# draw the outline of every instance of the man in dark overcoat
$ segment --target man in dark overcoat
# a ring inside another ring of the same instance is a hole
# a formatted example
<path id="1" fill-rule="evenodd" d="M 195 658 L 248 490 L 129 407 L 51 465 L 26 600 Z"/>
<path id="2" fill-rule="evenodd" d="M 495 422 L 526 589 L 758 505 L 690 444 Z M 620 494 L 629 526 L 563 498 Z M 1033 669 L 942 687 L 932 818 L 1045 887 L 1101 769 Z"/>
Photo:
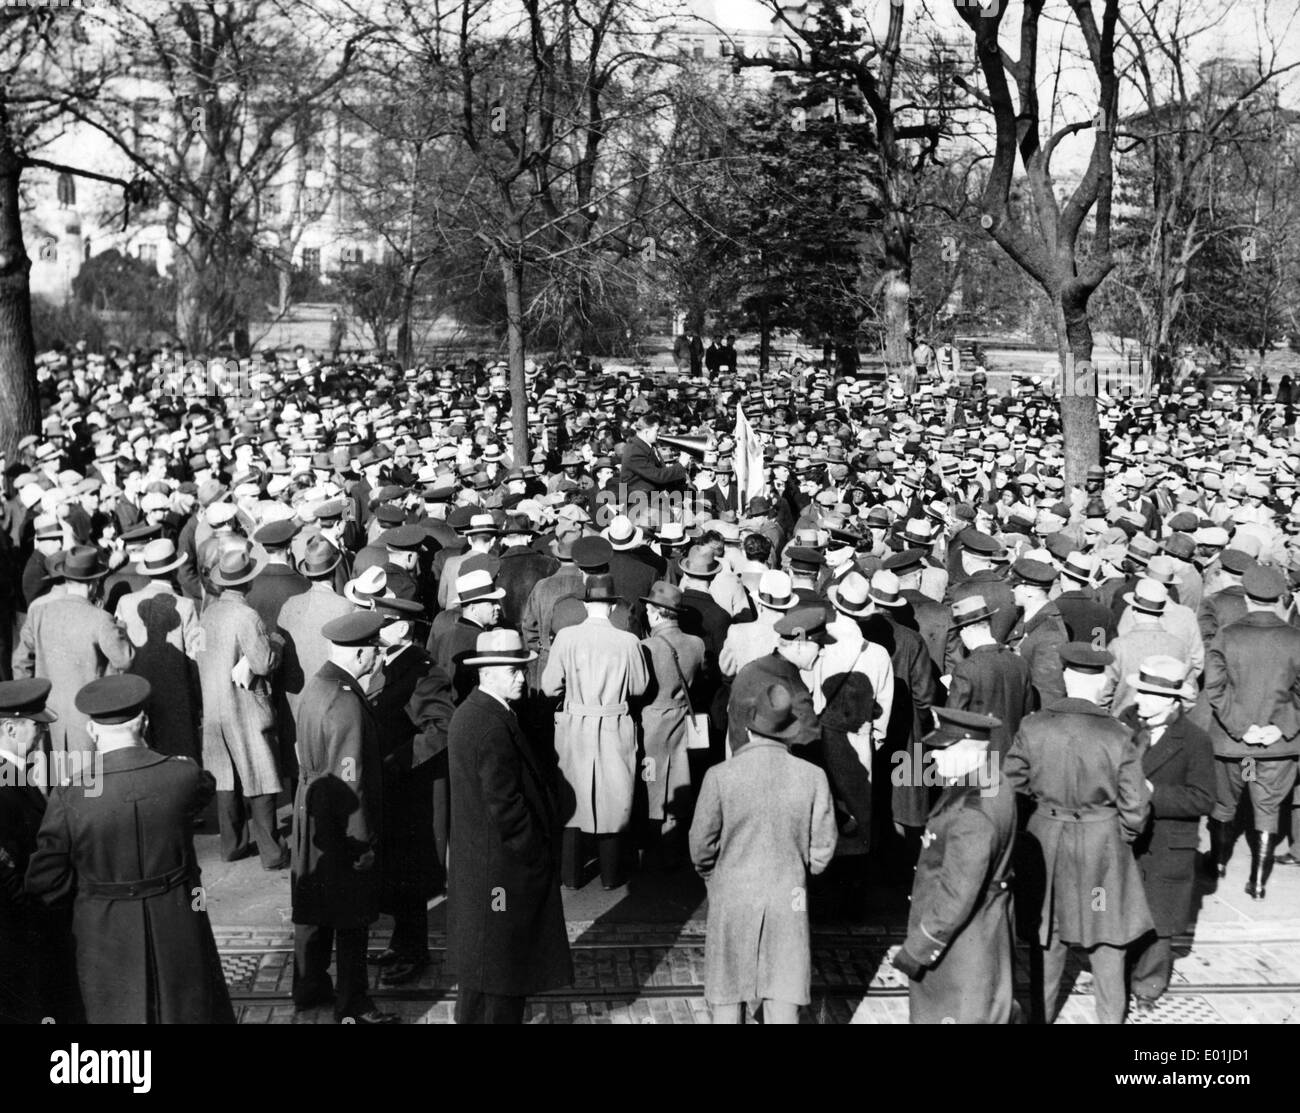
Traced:
<path id="1" fill-rule="evenodd" d="M 787 688 L 799 729 L 789 743 L 796 754 L 812 753 L 801 749 L 820 742 L 822 732 L 820 723 L 814 712 L 812 696 L 800 675 L 801 671 L 810 672 L 827 639 L 825 610 L 819 608 L 797 608 L 777 621 L 775 628 L 780 640 L 775 650 L 747 664 L 740 670 L 732 684 L 727 709 L 728 750 L 733 752 L 744 745 L 747 729 L 760 699 L 775 683 Z"/>
<path id="2" fill-rule="evenodd" d="M 75 697 L 103 766 L 52 790 L 41 825 L 37 847 L 25 875 L 27 893 L 53 907 L 72 899 L 77 976 L 86 1021 L 91 1024 L 234 1023 L 233 1012 L 208 916 L 192 838 L 193 821 L 214 795 L 214 778 L 186 756 L 157 753 L 146 746 L 148 682 L 134 674 L 105 677 L 84 686 Z"/>
<path id="3" fill-rule="evenodd" d="M 689 457 L 685 452 L 679 454 L 679 463 L 663 464 L 655 446 L 659 434 L 660 416 L 649 411 L 637 418 L 636 431 L 624 448 L 619 479 L 623 502 L 632 508 L 632 494 L 638 493 L 643 496 L 683 485 L 688 477 L 685 462 Z"/>
<path id="4" fill-rule="evenodd" d="M 1187 664 L 1172 656 L 1147 657 L 1129 681 L 1137 700 L 1119 719 L 1132 730 L 1141 754 L 1142 770 L 1152 796 L 1151 818 L 1133 846 L 1156 930 L 1139 940 L 1132 952 L 1132 986 L 1137 1013 L 1148 1011 L 1167 989 L 1172 969 L 1171 937 L 1188 929 L 1193 898 L 1200 817 L 1211 813 L 1215 799 L 1214 749 L 1206 732 L 1187 718 L 1184 711 L 1197 697 Z"/>
<path id="5" fill-rule="evenodd" d="M 24 874 L 37 846 L 38 833 L 46 807 L 42 776 L 32 774 L 45 765 L 40 743 L 54 714 L 44 706 L 51 687 L 49 680 L 34 678 L 0 683 L 0 956 L 0 1024 L 38 1023 L 47 1016 L 60 1023 L 77 1021 L 70 925 L 65 911 L 51 911 L 23 891 Z"/>
<path id="6" fill-rule="evenodd" d="M 1024 905 L 1042 966 L 1042 1004 L 1046 1023 L 1055 1019 L 1059 986 L 1070 945 L 1089 953 L 1098 1020 L 1102 1023 L 1122 1024 L 1126 1008 L 1125 949 L 1154 927 L 1130 845 L 1144 827 L 1150 802 L 1131 732 L 1098 705 L 1112 656 L 1085 643 L 1068 643 L 1060 649 L 1067 697 L 1024 719 L 1003 764 L 1007 782 L 1034 803 L 1017 858 L 1018 905 Z"/>
<path id="7" fill-rule="evenodd" d="M 1248 787 L 1252 806 L 1254 831 L 1248 832 L 1252 865 L 1245 891 L 1254 899 L 1263 900 L 1278 837 L 1279 811 L 1295 784 L 1300 743 L 1300 631 L 1281 618 L 1279 602 L 1287 585 L 1278 571 L 1256 565 L 1246 569 L 1241 581 L 1247 612 L 1241 619 L 1221 627 L 1207 648 L 1203 705 L 1199 710 L 1215 749 L 1217 796 L 1210 824 L 1212 851 L 1222 877 L 1231 848 L 1233 824 L 1241 794 Z"/>
<path id="8" fill-rule="evenodd" d="M 298 712 L 297 741 L 300 770 L 294 802 L 291 887 L 295 945 L 293 999 L 298 1010 L 333 1003 L 336 1019 L 371 1025 L 397 1023 L 397 1015 L 378 1011 L 368 994 L 366 955 L 369 925 L 378 917 L 380 827 L 382 812 L 382 754 L 376 718 L 361 685 L 378 662 L 378 636 L 383 620 L 376 611 L 361 611 L 332 620 L 321 631 L 331 643 L 330 658 L 305 687 Z M 337 938 L 337 994 L 329 981 L 328 966 Z"/>
<path id="9" fill-rule="evenodd" d="M 380 853 L 380 910 L 393 916 L 394 925 L 388 948 L 379 957 L 382 985 L 397 986 L 414 981 L 429 963 L 427 901 L 442 889 L 445 846 L 436 841 L 434 817 L 434 779 L 439 757 L 445 779 L 447 733 L 454 708 L 450 678 L 415 638 L 415 623 L 424 610 L 419 603 L 396 597 L 378 599 L 375 604 L 384 622 L 380 637 L 384 644 L 383 656 L 368 684 L 367 694 L 374 709 L 383 756 L 383 817 Z"/>
<path id="10" fill-rule="evenodd" d="M 909 977 L 910 1023 L 1008 1023 L 1013 1012 L 1011 893 L 1012 857 L 1016 825 L 1015 791 L 1002 781 L 996 757 L 989 753 L 990 734 L 999 722 L 989 715 L 941 708 L 935 710 L 940 727 L 926 736 L 943 787 L 926 825 L 912 890 L 907 939 L 891 961 Z"/>
<path id="11" fill-rule="evenodd" d="M 447 962 L 458 978 L 457 1023 L 522 1023 L 527 995 L 571 985 L 573 974 L 559 885 L 558 850 L 561 825 L 554 773 L 525 738 L 511 705 L 524 695 L 526 665 L 533 659 L 516 630 L 483 631 L 465 664 L 478 670 L 479 683 L 453 715 L 448 738 L 452 809 L 452 856 L 448 877 Z"/>

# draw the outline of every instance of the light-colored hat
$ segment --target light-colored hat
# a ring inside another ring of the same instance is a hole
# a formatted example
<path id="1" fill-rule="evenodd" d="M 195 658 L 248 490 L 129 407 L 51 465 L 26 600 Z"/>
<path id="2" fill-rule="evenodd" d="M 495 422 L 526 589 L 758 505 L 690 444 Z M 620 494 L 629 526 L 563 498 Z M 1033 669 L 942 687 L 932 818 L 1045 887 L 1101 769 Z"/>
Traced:
<path id="1" fill-rule="evenodd" d="M 1174 657 L 1165 655 L 1156 655 L 1143 659 L 1137 673 L 1126 676 L 1126 683 L 1136 691 L 1175 697 L 1185 701 L 1194 700 L 1197 696 L 1195 685 L 1190 681 L 1188 664 Z"/>
<path id="2" fill-rule="evenodd" d="M 1136 610 L 1156 615 L 1163 613 L 1169 598 L 1168 590 L 1163 582 L 1148 578 L 1143 578 L 1138 580 L 1133 591 L 1123 595 L 1124 601 Z"/>
<path id="3" fill-rule="evenodd" d="M 515 630 L 506 627 L 482 632 L 477 636 L 474 655 L 464 658 L 462 663 L 468 666 L 521 665 L 537 660 L 537 654 L 527 650 L 524 646 L 521 634 Z"/>
<path id="4" fill-rule="evenodd" d="M 628 515 L 618 514 L 610 521 L 609 525 L 603 532 L 611 547 L 616 551 L 622 551 L 632 549 L 642 545 L 644 538 L 644 532 L 638 527 L 634 526 Z"/>
<path id="5" fill-rule="evenodd" d="M 858 572 L 850 571 L 836 586 L 832 587 L 828 593 L 830 601 L 836 610 L 853 617 L 865 615 L 871 603 L 868 580 Z"/>
<path id="6" fill-rule="evenodd" d="M 144 548 L 140 560 L 135 566 L 136 574 L 149 577 L 162 576 L 178 568 L 188 560 L 187 553 L 177 553 L 175 545 L 170 539 L 163 538 L 149 542 Z"/>
<path id="7" fill-rule="evenodd" d="M 493 575 L 488 569 L 478 568 L 459 575 L 456 580 L 455 588 L 460 606 L 478 602 L 498 600 L 505 598 L 505 590 L 495 586 Z"/>
<path id="8" fill-rule="evenodd" d="M 364 570 L 360 575 L 346 583 L 344 589 L 344 597 L 359 607 L 372 608 L 374 599 L 387 594 L 387 574 L 383 566 L 373 565 Z"/>
<path id="9" fill-rule="evenodd" d="M 759 583 L 757 600 L 760 606 L 773 610 L 787 611 L 794 608 L 798 601 L 793 594 L 792 583 L 788 573 L 780 570 L 767 570 L 762 573 Z"/>

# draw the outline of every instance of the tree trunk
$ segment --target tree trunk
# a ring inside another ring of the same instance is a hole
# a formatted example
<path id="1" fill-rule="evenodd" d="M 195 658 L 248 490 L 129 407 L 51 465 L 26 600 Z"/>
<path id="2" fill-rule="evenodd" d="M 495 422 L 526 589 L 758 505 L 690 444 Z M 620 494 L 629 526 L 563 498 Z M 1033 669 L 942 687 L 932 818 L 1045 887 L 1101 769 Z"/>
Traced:
<path id="1" fill-rule="evenodd" d="M 1061 414 L 1064 443 L 1065 483 L 1067 487 L 1085 485 L 1087 469 L 1100 461 L 1100 432 L 1096 398 L 1098 376 L 1092 367 L 1093 337 L 1087 309 L 1088 295 L 1067 290 L 1060 297 L 1057 312 L 1057 339 L 1062 361 L 1061 396 Z"/>
<path id="2" fill-rule="evenodd" d="M 9 140 L 10 131 L 4 87 L 0 84 L 0 458 L 13 460 L 19 439 L 39 430 L 40 413 L 35 370 L 35 356 L 29 280 L 30 263 L 23 240 L 19 203 L 20 162 Z"/>
<path id="3" fill-rule="evenodd" d="M 759 364 L 760 375 L 764 376 L 769 372 L 770 364 L 771 333 L 768 316 L 766 302 L 764 299 L 760 304 L 760 331 Z"/>
<path id="4" fill-rule="evenodd" d="M 396 343 L 398 360 L 404 370 L 413 365 L 414 361 L 412 326 L 412 319 L 415 290 L 415 274 L 408 271 L 401 292 Z"/>
<path id="5" fill-rule="evenodd" d="M 176 275 L 176 329 L 178 337 L 191 354 L 206 350 L 208 341 L 208 322 L 199 278 L 194 264 L 186 251 L 180 251 L 177 256 L 175 267 Z"/>
<path id="6" fill-rule="evenodd" d="M 292 265 L 291 261 L 286 261 L 285 265 L 277 270 L 277 315 L 283 317 L 289 310 L 291 298 Z"/>
<path id="7" fill-rule="evenodd" d="M 886 362 L 892 372 L 911 364 L 910 332 L 911 256 L 912 239 L 909 218 L 904 214 L 895 212 L 886 215 L 884 233 L 884 257 L 883 298 Z"/>
<path id="8" fill-rule="evenodd" d="M 522 263 L 498 249 L 498 256 L 502 269 L 507 315 L 507 336 L 508 360 L 511 400 L 512 452 L 515 466 L 526 466 L 530 458 L 527 391 L 524 365 L 525 345 L 523 314 L 524 296 Z"/>

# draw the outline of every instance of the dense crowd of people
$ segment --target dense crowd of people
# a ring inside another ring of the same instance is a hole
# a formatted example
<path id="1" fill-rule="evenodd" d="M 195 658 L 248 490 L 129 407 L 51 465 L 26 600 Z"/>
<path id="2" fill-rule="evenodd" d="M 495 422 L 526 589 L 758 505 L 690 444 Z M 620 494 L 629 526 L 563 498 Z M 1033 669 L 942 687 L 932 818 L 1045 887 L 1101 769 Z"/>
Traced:
<path id="1" fill-rule="evenodd" d="M 838 863 L 840 885 L 891 884 L 912 894 L 907 936 L 891 960 L 909 978 L 912 1021 L 1006 1022 L 1023 1015 L 1011 992 L 1015 937 L 1040 954 L 1030 1016 L 1051 1022 L 1068 950 L 1088 952 L 1099 1020 L 1152 1008 L 1170 982 L 1171 940 L 1189 925 L 1203 817 L 1210 841 L 1198 868 L 1222 878 L 1244 822 L 1250 897 L 1264 901 L 1275 864 L 1297 864 L 1294 790 L 1300 745 L 1299 452 L 1289 404 L 1257 390 L 1160 383 L 1150 396 L 1099 399 L 1099 465 L 1067 485 L 1059 409 L 1049 383 L 936 373 L 928 348 L 899 377 L 835 372 L 801 360 L 763 375 L 738 366 L 732 338 L 715 355 L 691 336 L 672 376 L 557 361 L 526 368 L 527 412 L 515 412 L 502 364 L 397 367 L 380 359 L 320 359 L 303 350 L 206 368 L 174 349 L 47 352 L 37 368 L 44 422 L 5 463 L 0 574 L 0 1012 L 9 1020 L 213 1022 L 234 1020 L 204 904 L 191 834 L 214 795 L 221 858 L 288 872 L 295 932 L 294 1004 L 369 1025 L 395 1022 L 369 995 L 368 930 L 384 912 L 394 924 L 377 975 L 384 987 L 414 983 L 428 965 L 429 901 L 446 889 L 448 953 L 460 1022 L 519 1022 L 528 997 L 573 980 L 560 889 L 625 885 L 631 872 L 697 869 L 709 885 L 705 993 L 716 1022 L 791 1022 L 810 1000 L 809 878 Z M 516 424 L 529 428 L 530 458 L 511 456 Z"/>

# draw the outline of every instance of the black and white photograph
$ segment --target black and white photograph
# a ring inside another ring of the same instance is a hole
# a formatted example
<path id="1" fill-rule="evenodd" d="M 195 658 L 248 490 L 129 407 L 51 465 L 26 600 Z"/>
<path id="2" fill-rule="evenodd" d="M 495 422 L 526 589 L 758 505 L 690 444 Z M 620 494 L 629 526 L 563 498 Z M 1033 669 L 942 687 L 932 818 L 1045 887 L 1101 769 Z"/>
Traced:
<path id="1" fill-rule="evenodd" d="M 37 1082 L 153 1085 L 120 1025 L 312 1025 L 290 1054 L 329 1057 L 323 1026 L 473 1025 L 1018 1025 L 1042 1027 L 1043 1071 L 1067 1064 L 1081 1026 L 1129 1026 L 1110 1058 L 1090 1060 L 1106 1087 L 1247 1088 L 1266 1051 L 1243 1034 L 1300 1019 L 1300 9 L 1270 0 L 0 0 L 0 1023 L 44 1027 Z"/>

